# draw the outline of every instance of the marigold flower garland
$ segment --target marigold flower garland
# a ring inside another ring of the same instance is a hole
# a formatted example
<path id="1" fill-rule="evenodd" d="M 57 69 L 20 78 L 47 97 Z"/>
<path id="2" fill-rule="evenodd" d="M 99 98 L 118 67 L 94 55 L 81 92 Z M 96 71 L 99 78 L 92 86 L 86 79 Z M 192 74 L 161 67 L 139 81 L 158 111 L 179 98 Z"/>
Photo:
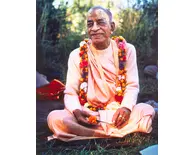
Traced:
<path id="1" fill-rule="evenodd" d="M 118 54 L 119 64 L 119 68 L 118 75 L 116 81 L 116 91 L 115 100 L 120 103 L 121 103 L 124 95 L 124 93 L 126 86 L 126 71 L 125 67 L 126 63 L 126 43 L 125 39 L 121 36 L 118 37 L 116 36 L 111 38 L 114 40 L 115 40 L 119 49 Z M 81 76 L 80 81 L 79 96 L 79 100 L 82 106 L 83 105 L 86 103 L 87 103 L 87 97 L 88 79 L 88 54 L 87 56 L 88 49 L 87 45 L 88 41 L 88 39 L 85 39 L 84 41 L 80 43 L 80 54 L 79 52 L 80 58 L 80 62 Z M 88 105 L 88 108 L 94 111 L 96 111 L 101 110 L 105 108 L 100 105 L 99 107 L 93 107 L 92 105 Z"/>
<path id="2" fill-rule="evenodd" d="M 125 67 L 126 63 L 126 43 L 125 39 L 121 36 L 117 37 L 116 36 L 111 39 L 115 40 L 119 49 L 118 54 L 119 63 L 119 67 L 118 76 L 116 80 L 116 91 L 115 100 L 120 103 L 121 103 L 123 99 L 124 93 L 126 86 L 126 71 Z"/>
<path id="3" fill-rule="evenodd" d="M 88 49 L 87 44 L 88 40 L 86 38 L 83 43 L 82 41 L 80 44 L 80 52 L 79 54 L 80 58 L 80 62 L 79 66 L 80 64 L 81 74 L 80 83 L 79 96 L 79 100 L 82 106 L 83 105 L 87 102 L 87 92 L 88 82 L 87 84 L 88 80 L 88 53 L 87 55 Z"/>
<path id="4" fill-rule="evenodd" d="M 95 116 L 91 116 L 88 118 L 88 122 L 92 124 L 97 124 L 98 122 L 97 121 L 97 117 Z"/>

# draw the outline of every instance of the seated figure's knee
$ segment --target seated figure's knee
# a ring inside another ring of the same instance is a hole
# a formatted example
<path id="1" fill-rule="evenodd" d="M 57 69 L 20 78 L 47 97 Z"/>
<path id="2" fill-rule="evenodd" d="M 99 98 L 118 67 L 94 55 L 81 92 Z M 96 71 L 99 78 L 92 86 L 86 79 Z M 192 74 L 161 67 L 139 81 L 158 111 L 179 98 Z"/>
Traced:
<path id="1" fill-rule="evenodd" d="M 137 104 L 133 107 L 140 110 L 144 109 L 148 109 L 152 110 L 154 108 L 150 105 L 145 103 L 139 103 Z"/>
<path id="2" fill-rule="evenodd" d="M 58 111 L 59 110 L 55 110 L 53 111 L 52 111 L 48 114 L 47 119 L 47 121 L 50 121 L 52 118 L 52 120 L 56 118 Z"/>
<path id="3" fill-rule="evenodd" d="M 135 112 L 134 110 L 134 117 L 135 117 L 139 118 L 137 122 L 138 124 L 138 129 L 140 132 L 144 132 L 147 133 L 151 132 L 152 128 L 152 120 L 155 114 L 154 108 L 150 105 L 145 103 L 138 103 L 140 104 L 136 104 L 136 106 L 134 108 Z"/>
<path id="4" fill-rule="evenodd" d="M 152 130 L 152 118 L 151 117 L 153 116 L 144 116 L 139 122 L 139 131 L 147 133 L 150 133 Z"/>
<path id="5" fill-rule="evenodd" d="M 54 124 L 59 120 L 61 119 L 59 114 L 60 110 L 55 110 L 53 111 L 52 111 L 48 114 L 47 118 L 47 122 L 50 129 L 51 129 Z"/>
<path id="6" fill-rule="evenodd" d="M 152 117 L 152 120 L 154 118 L 155 114 L 155 110 L 151 105 L 144 103 L 143 103 L 145 107 L 146 110 L 151 113 Z"/>
<path id="7" fill-rule="evenodd" d="M 137 114 L 137 112 L 142 114 L 143 116 L 150 115 L 152 116 L 152 119 L 155 115 L 155 111 L 154 108 L 150 105 L 145 103 L 138 103 L 140 104 L 136 104 L 134 108 L 136 112 Z"/>

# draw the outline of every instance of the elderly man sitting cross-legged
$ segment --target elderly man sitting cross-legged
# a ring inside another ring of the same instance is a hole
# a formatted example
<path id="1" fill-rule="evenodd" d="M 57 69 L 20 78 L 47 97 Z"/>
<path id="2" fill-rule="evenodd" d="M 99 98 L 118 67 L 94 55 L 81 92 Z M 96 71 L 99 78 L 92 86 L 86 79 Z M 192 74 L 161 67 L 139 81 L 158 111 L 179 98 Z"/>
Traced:
<path id="1" fill-rule="evenodd" d="M 127 43 L 123 37 L 115 37 L 111 38 L 111 35 L 115 29 L 115 24 L 112 20 L 112 15 L 109 10 L 99 6 L 89 9 L 87 16 L 87 27 L 89 38 L 80 43 L 80 47 L 71 52 L 68 62 L 68 68 L 65 93 L 64 99 L 65 109 L 52 111 L 48 116 L 48 125 L 53 134 L 50 139 L 56 138 L 65 141 L 70 141 L 82 139 L 117 137 L 123 137 L 129 133 L 140 132 L 150 133 L 152 129 L 152 120 L 155 113 L 152 106 L 142 103 L 136 104 L 139 87 L 138 73 L 136 59 L 136 52 L 134 46 L 131 44 Z"/>

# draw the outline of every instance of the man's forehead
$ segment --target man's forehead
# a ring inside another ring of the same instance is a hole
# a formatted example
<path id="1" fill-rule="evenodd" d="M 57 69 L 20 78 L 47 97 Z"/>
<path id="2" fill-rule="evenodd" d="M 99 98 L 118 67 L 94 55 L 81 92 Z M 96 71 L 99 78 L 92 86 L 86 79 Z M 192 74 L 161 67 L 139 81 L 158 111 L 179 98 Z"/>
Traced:
<path id="1" fill-rule="evenodd" d="M 87 15 L 87 19 L 95 18 L 100 19 L 104 19 L 108 21 L 109 21 L 109 16 L 108 15 L 104 10 L 100 9 L 92 9 L 88 11 Z"/>

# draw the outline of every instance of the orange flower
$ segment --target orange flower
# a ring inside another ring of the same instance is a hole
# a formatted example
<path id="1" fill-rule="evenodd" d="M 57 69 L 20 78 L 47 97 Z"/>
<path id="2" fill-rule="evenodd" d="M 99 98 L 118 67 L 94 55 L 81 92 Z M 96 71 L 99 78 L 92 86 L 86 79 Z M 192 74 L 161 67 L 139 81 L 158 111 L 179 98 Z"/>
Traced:
<path id="1" fill-rule="evenodd" d="M 84 78 L 80 78 L 80 82 L 83 82 L 84 80 Z"/>
<path id="2" fill-rule="evenodd" d="M 97 117 L 95 116 L 91 116 L 88 118 L 88 122 L 92 124 L 97 124 Z"/>
<path id="3" fill-rule="evenodd" d="M 97 111 L 95 107 L 94 108 L 93 106 L 92 111 Z"/>
<path id="4" fill-rule="evenodd" d="M 119 70 L 119 74 L 122 75 L 124 72 L 124 70 Z"/>
<path id="5" fill-rule="evenodd" d="M 121 83 L 125 83 L 123 82 L 126 80 L 122 79 L 120 81 Z"/>
<path id="6" fill-rule="evenodd" d="M 125 87 L 127 85 L 124 83 L 122 83 L 122 87 Z"/>
<path id="7" fill-rule="evenodd" d="M 122 93 L 122 90 L 117 91 L 118 94 L 120 94 Z M 120 96 L 121 95 L 119 95 L 119 96 Z"/>
<path id="8" fill-rule="evenodd" d="M 89 39 L 85 38 L 87 39 L 85 39 L 83 40 L 87 43 Z"/>

